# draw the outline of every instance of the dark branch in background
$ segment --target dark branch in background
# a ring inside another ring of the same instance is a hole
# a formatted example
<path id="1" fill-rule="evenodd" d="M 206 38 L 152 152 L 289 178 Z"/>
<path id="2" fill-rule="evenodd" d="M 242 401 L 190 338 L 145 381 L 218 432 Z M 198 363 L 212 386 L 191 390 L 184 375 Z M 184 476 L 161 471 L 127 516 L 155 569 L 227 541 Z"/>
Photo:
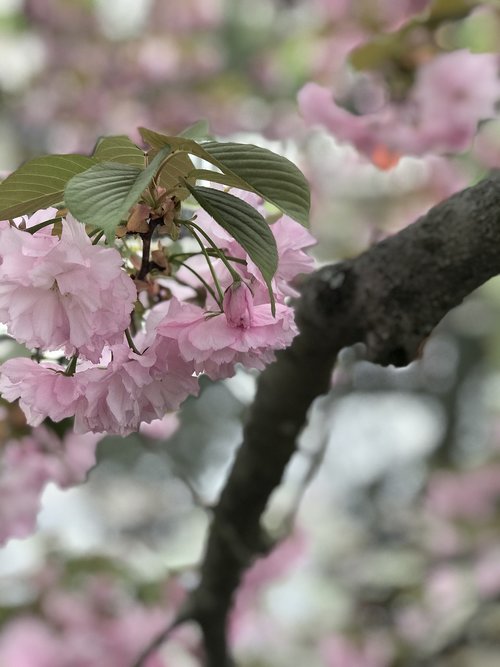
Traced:
<path id="1" fill-rule="evenodd" d="M 256 558 L 270 550 L 271 544 L 261 527 L 261 517 L 272 493 L 280 483 L 286 467 L 296 449 L 296 439 L 306 422 L 308 411 L 314 399 L 328 391 L 337 354 L 342 348 L 360 342 L 365 344 L 367 358 L 376 363 L 404 366 L 416 357 L 423 342 L 443 316 L 483 283 L 500 272 L 500 175 L 494 175 L 439 204 L 412 225 L 378 244 L 354 260 L 322 268 L 307 279 L 297 306 L 297 319 L 301 332 L 290 347 L 277 355 L 277 360 L 261 374 L 256 398 L 244 431 L 244 439 L 214 513 L 198 586 L 191 595 L 182 615 L 198 622 L 203 632 L 207 667 L 230 667 L 234 664 L 227 649 L 226 626 L 234 595 L 243 574 Z"/>

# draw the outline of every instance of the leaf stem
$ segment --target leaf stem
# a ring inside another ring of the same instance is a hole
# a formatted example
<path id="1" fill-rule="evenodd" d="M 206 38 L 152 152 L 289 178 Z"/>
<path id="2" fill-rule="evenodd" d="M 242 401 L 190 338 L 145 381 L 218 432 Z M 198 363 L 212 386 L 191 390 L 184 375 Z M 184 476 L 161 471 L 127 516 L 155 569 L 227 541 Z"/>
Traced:
<path id="1" fill-rule="evenodd" d="M 230 264 L 225 255 L 215 244 L 210 237 L 202 228 L 192 221 L 188 221 L 188 226 L 190 226 L 197 230 L 208 242 L 215 253 L 221 260 L 224 264 L 228 270 L 233 280 L 241 280 L 241 276 Z"/>
<path id="2" fill-rule="evenodd" d="M 218 304 L 220 306 L 219 300 L 217 295 L 215 292 L 205 279 L 195 270 L 190 266 L 182 261 L 180 261 L 170 258 L 172 262 L 173 261 L 183 266 L 193 274 L 203 285 L 207 291 Z M 184 283 L 191 287 L 191 285 Z M 196 254 L 202 254 L 201 252 Z"/>
<path id="3" fill-rule="evenodd" d="M 62 216 L 58 216 L 58 217 L 39 223 L 33 226 L 26 229 L 25 231 L 30 232 L 28 233 L 33 234 L 41 229 L 42 229 L 50 225 L 58 222 L 62 220 Z"/>
<path id="4" fill-rule="evenodd" d="M 72 376 L 75 374 L 77 363 L 78 357 L 78 353 L 77 353 L 75 354 L 74 354 L 69 362 L 67 367 L 63 374 L 66 376 Z"/>
<path id="5" fill-rule="evenodd" d="M 142 355 L 141 354 L 135 345 L 130 331 L 128 327 L 124 332 L 127 340 L 127 342 L 132 351 L 138 355 Z"/>
<path id="6" fill-rule="evenodd" d="M 201 239 L 193 227 L 198 227 L 191 222 L 186 221 L 182 221 L 182 224 L 188 229 L 199 245 L 202 253 L 207 261 L 210 272 L 214 281 L 214 284 L 219 298 L 216 301 L 222 311 L 222 305 L 224 297 L 222 290 L 206 248 L 203 243 Z"/>
<path id="7" fill-rule="evenodd" d="M 169 261 L 175 261 L 181 257 L 188 258 L 204 254 L 200 251 L 192 252 L 176 253 L 169 256 Z M 237 257 L 229 256 L 224 254 L 225 258 L 230 261 L 241 264 L 245 265 L 247 264 L 246 260 Z M 210 256 L 214 256 L 219 257 L 219 254 L 214 251 L 213 248 L 206 248 L 207 252 Z"/>

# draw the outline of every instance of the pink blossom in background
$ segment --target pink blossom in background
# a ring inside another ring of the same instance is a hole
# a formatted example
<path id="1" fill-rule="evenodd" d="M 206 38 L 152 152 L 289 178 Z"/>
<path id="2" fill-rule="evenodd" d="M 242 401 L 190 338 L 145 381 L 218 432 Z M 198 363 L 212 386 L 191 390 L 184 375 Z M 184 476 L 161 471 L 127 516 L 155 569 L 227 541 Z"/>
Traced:
<path id="1" fill-rule="evenodd" d="M 492 548 L 483 550 L 479 555 L 478 559 L 473 565 L 472 571 L 474 582 L 477 588 L 479 595 L 484 598 L 496 598 L 500 593 L 500 550 L 497 545 Z"/>
<path id="2" fill-rule="evenodd" d="M 269 624 L 258 604 L 258 600 L 272 584 L 291 576 L 295 572 L 306 565 L 308 558 L 308 553 L 306 537 L 303 533 L 297 532 L 277 545 L 275 549 L 268 555 L 262 558 L 258 558 L 254 563 L 245 573 L 241 584 L 237 591 L 232 611 L 230 617 L 229 634 L 231 643 L 239 647 L 247 646 L 251 648 L 256 641 L 262 641 L 263 637 L 269 633 L 266 640 L 270 642 L 278 629 Z"/>
<path id="3" fill-rule="evenodd" d="M 334 98 L 334 92 L 315 83 L 307 83 L 299 93 L 298 99 L 301 112 L 307 124 L 324 126 L 338 140 L 350 143 L 365 155 L 376 162 L 377 152 L 383 149 L 397 154 L 422 155 L 429 152 L 442 153 L 455 153 L 464 151 L 470 146 L 480 120 L 497 116 L 495 105 L 500 98 L 500 81 L 497 74 L 498 58 L 495 54 L 472 54 L 464 49 L 436 56 L 418 70 L 414 86 L 405 103 L 399 104 L 388 104 L 374 113 L 357 116 L 337 105 Z"/>
<path id="4" fill-rule="evenodd" d="M 473 54 L 465 50 L 458 50 L 434 58 L 419 68 L 415 85 L 409 101 L 418 116 L 420 139 L 417 139 L 416 151 L 420 142 L 425 151 L 446 152 L 444 151 L 459 152 L 469 147 L 475 135 L 479 121 L 497 116 L 495 105 L 500 99 L 500 79 L 498 73 L 499 58 L 494 54 Z"/>
<path id="5" fill-rule="evenodd" d="M 169 413 L 160 419 L 154 420 L 149 423 L 143 422 L 139 428 L 139 433 L 149 438 L 157 440 L 167 440 L 177 431 L 180 425 L 180 421 L 177 413 Z"/>
<path id="6" fill-rule="evenodd" d="M 459 473 L 448 471 L 435 472 L 431 477 L 428 485 L 426 501 L 427 510 L 431 513 L 447 519 L 464 519 L 473 521 L 488 519 L 496 510 L 498 501 L 500 497 L 500 467 L 492 465 L 486 468 Z"/>
<path id="7" fill-rule="evenodd" d="M 222 0 L 187 0 L 179 6 L 174 13 L 169 6 L 162 3 L 157 3 L 153 10 L 153 21 L 165 24 L 173 34 L 195 31 L 204 31 L 216 28 L 224 22 L 224 4 Z"/>
<path id="8" fill-rule="evenodd" d="M 299 91 L 298 98 L 299 109 L 307 125 L 320 125 L 324 127 L 339 141 L 350 143 L 370 158 L 376 148 L 383 142 L 380 135 L 385 128 L 394 124 L 397 120 L 393 109 L 387 106 L 377 112 L 363 116 L 357 116 L 337 105 L 334 99 L 334 92 L 313 82 L 309 82 Z"/>
<path id="9" fill-rule="evenodd" d="M 19 440 L 10 440 L 0 451 L 0 544 L 4 544 L 9 538 L 19 538 L 27 536 L 35 530 L 37 514 L 40 508 L 40 499 L 45 486 L 51 481 L 64 488 L 83 482 L 89 470 L 95 463 L 95 448 L 101 436 L 90 434 L 79 435 L 69 432 L 62 441 L 56 434 L 42 426 L 33 430 L 32 434 Z"/>
<path id="10" fill-rule="evenodd" d="M 446 564 L 436 566 L 429 574 L 425 583 L 424 598 L 425 606 L 429 615 L 433 618 L 437 620 L 441 619 L 463 605 L 469 593 L 466 587 L 465 573 L 453 565 L 445 563 Z"/>
<path id="11" fill-rule="evenodd" d="M 256 559 L 254 564 L 244 573 L 242 586 L 237 593 L 247 599 L 254 596 L 281 577 L 286 578 L 294 571 L 305 565 L 308 560 L 308 539 L 306 534 L 297 530 L 294 534 L 281 541 L 266 557 Z"/>
<path id="12" fill-rule="evenodd" d="M 348 18 L 351 7 L 351 0 L 315 0 L 315 3 L 322 12 L 332 21 L 339 21 Z"/>
<path id="13" fill-rule="evenodd" d="M 0 321 L 6 323 L 10 334 L 28 347 L 55 350 L 63 348 L 68 356 L 77 352 L 94 362 L 98 361 L 104 345 L 122 341 L 136 297 L 136 290 L 133 282 L 123 270 L 121 256 L 115 249 L 93 246 L 83 226 L 69 215 L 63 222 L 61 239 L 44 229 L 33 234 L 12 227 L 6 222 L 0 223 Z M 54 209 L 37 213 L 36 223 L 42 215 L 49 219 L 54 216 Z M 35 219 L 31 218 L 27 222 L 28 229 Z"/>
<path id="14" fill-rule="evenodd" d="M 433 513 L 428 512 L 425 518 L 425 548 L 433 557 L 440 558 L 452 558 L 457 556 L 463 551 L 465 547 L 464 543 L 466 538 L 461 532 L 458 526 L 453 523 L 443 519 Z"/>
<path id="15" fill-rule="evenodd" d="M 482 165 L 490 169 L 498 169 L 500 166 L 500 120 L 496 119 L 485 123 L 480 126 L 474 140 L 473 151 L 474 158 Z"/>
<path id="16" fill-rule="evenodd" d="M 392 651 L 390 646 L 384 637 L 370 637 L 359 645 L 340 635 L 335 635 L 326 640 L 322 646 L 322 651 L 325 661 L 325 667 L 390 667 L 392 659 Z"/>
<path id="17" fill-rule="evenodd" d="M 96 447 L 98 443 L 103 437 L 99 434 L 89 433 L 79 434 L 69 431 L 64 437 L 60 451 L 59 465 L 57 470 L 53 472 L 53 481 L 62 488 L 67 488 L 84 482 L 90 469 L 94 466 L 96 461 L 95 456 Z"/>
<path id="18" fill-rule="evenodd" d="M 325 667 L 390 667 L 392 662 L 393 652 L 392 648 L 386 637 L 382 635 L 378 636 L 374 634 L 363 641 L 358 643 L 344 637 L 339 634 L 329 638 L 323 642 L 321 649 L 325 662 Z"/>
<path id="19" fill-rule="evenodd" d="M 120 599 L 116 592 L 110 591 L 109 600 L 101 599 L 90 587 L 86 595 L 56 590 L 48 594 L 43 601 L 45 619 L 26 614 L 6 623 L 0 636 L 0 664 L 4 667 L 104 667 L 124 667 L 132 664 L 142 650 L 165 626 L 165 611 L 160 608 L 148 608 L 126 599 Z M 174 667 L 161 658 L 158 652 L 146 661 L 145 667 Z"/>
<path id="20" fill-rule="evenodd" d="M 6 667 L 55 667 L 66 664 L 61 662 L 61 653 L 58 639 L 55 631 L 51 630 L 40 620 L 34 616 L 26 616 L 12 622 L 5 628 L 0 636 L 0 661 Z"/>
<path id="21" fill-rule="evenodd" d="M 428 637 L 431 630 L 432 620 L 426 610 L 417 603 L 399 607 L 395 616 L 395 626 L 399 635 L 406 641 L 417 645 Z"/>
<path id="22" fill-rule="evenodd" d="M 36 518 L 39 510 L 41 494 L 49 478 L 49 472 L 46 459 L 38 450 L 37 443 L 27 438 L 21 441 L 14 441 L 7 443 L 1 451 L 0 468 L 0 545 L 4 545 L 10 538 L 22 538 L 34 532 L 36 525 Z"/>

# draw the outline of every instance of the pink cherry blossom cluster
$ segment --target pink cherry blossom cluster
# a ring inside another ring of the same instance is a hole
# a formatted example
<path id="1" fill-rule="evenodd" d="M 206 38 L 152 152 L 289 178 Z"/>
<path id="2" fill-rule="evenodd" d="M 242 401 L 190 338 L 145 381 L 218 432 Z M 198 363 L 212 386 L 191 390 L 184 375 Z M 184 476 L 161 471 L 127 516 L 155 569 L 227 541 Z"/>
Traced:
<path id="1" fill-rule="evenodd" d="M 241 246 L 203 212 L 196 219 L 204 232 L 238 266 L 237 271 L 217 256 L 207 263 L 208 253 L 188 253 L 175 275 L 159 277 L 158 282 L 168 286 L 168 297 L 159 303 L 141 302 L 144 319 L 133 337 L 128 328 L 137 298 L 137 289 L 117 248 L 92 243 L 83 225 L 69 215 L 63 218 L 60 235 L 49 222 L 58 212 L 47 208 L 16 226 L 8 222 L 0 222 L 0 320 L 15 339 L 40 352 L 61 351 L 60 361 L 14 357 L 0 365 L 0 392 L 8 402 L 18 399 L 30 425 L 37 426 L 48 416 L 54 421 L 75 416 L 75 431 L 126 435 L 176 409 L 190 395 L 198 394 L 198 374 L 205 373 L 214 380 L 234 375 L 236 363 L 260 370 L 274 358 L 274 351 L 288 346 L 296 333 L 293 312 L 285 298 L 294 292 L 287 283 L 299 273 L 311 270 L 314 262 L 303 250 L 315 242 L 310 233 L 286 216 L 271 225 L 277 244 L 280 261 L 273 283 L 276 313 L 272 315 L 269 292 L 262 275 Z M 201 304 L 192 299 L 203 283 L 208 298 Z M 262 202 L 257 196 L 245 197 L 262 210 Z M 71 360 L 64 365 L 63 357 Z"/>
<path id="2" fill-rule="evenodd" d="M 10 440 L 3 446 L 0 464 L 0 546 L 12 537 L 21 539 L 34 531 L 42 493 L 48 482 L 55 482 L 58 486 L 65 488 L 83 482 L 88 471 L 95 463 L 95 448 L 101 436 L 89 433 L 81 435 L 70 433 L 62 440 L 53 432 L 43 426 L 33 429 L 31 434 L 19 440 Z"/>
<path id="3" fill-rule="evenodd" d="M 87 474 L 96 462 L 95 455 L 96 447 L 102 436 L 94 433 L 77 434 L 68 430 L 62 438 L 43 424 L 32 429 L 30 433 L 20 438 L 9 437 L 0 449 L 0 548 L 11 538 L 23 538 L 35 532 L 37 515 L 40 509 L 41 497 L 47 485 L 51 482 L 64 489 L 80 484 L 85 481 Z M 167 414 L 163 419 L 141 424 L 139 431 L 143 437 L 155 440 L 167 440 L 177 429 L 180 423 L 177 414 Z M 0 418 L 4 410 L 0 409 Z"/>
<path id="4" fill-rule="evenodd" d="M 473 54 L 465 50 L 459 50 L 439 55 L 419 68 L 412 90 L 403 103 L 383 104 L 377 109 L 362 115 L 356 115 L 336 104 L 332 90 L 311 82 L 306 84 L 299 93 L 299 106 L 306 123 L 322 125 L 340 141 L 350 143 L 370 159 L 376 159 L 377 151 L 384 149 L 398 155 L 421 155 L 429 153 L 455 153 L 464 151 L 469 147 L 476 133 L 479 121 L 497 116 L 496 104 L 500 99 L 500 80 L 498 74 L 498 57 L 493 54 Z"/>
<path id="5" fill-rule="evenodd" d="M 4 624 L 0 639 L 0 664 L 4 667 L 104 667 L 123 667 L 133 664 L 145 646 L 165 627 L 166 617 L 172 616 L 178 599 L 184 594 L 176 582 L 164 583 L 157 604 L 147 605 L 138 601 L 136 592 L 131 584 L 133 574 L 120 565 L 123 579 L 113 571 L 88 573 L 84 568 L 78 572 L 78 562 L 70 562 L 78 576 L 71 576 L 71 567 L 47 567 L 36 575 L 30 583 L 30 593 L 36 597 L 37 613 L 31 609 L 22 610 Z M 199 664 L 194 658 L 189 659 L 191 638 L 185 633 L 170 642 L 165 658 L 158 652 L 145 661 L 145 667 L 171 667 L 175 664 Z M 130 579 L 124 582 L 126 574 Z"/>
<path id="6" fill-rule="evenodd" d="M 134 284 L 121 268 L 122 262 L 120 254 L 115 250 L 92 245 L 83 225 L 68 215 L 62 227 L 61 237 L 52 235 L 49 226 L 32 234 L 0 221 L 0 321 L 8 324 L 11 335 L 29 347 L 50 351 L 62 348 L 68 357 L 77 351 L 91 361 L 98 362 L 104 346 L 120 342 L 127 326 L 136 296 Z M 56 216 L 57 208 L 39 212 L 30 218 L 27 225 L 32 226 Z"/>

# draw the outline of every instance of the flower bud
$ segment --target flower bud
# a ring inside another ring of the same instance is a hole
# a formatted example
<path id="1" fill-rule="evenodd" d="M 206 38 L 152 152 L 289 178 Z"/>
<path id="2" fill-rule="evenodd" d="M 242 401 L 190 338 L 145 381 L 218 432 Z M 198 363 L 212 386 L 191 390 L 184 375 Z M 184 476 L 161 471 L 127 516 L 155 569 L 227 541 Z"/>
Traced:
<path id="1" fill-rule="evenodd" d="M 238 328 L 247 329 L 252 325 L 253 301 L 252 294 L 249 288 L 245 283 L 238 281 L 229 286 L 224 295 L 223 303 L 223 307 L 228 324 L 233 327 Z"/>

